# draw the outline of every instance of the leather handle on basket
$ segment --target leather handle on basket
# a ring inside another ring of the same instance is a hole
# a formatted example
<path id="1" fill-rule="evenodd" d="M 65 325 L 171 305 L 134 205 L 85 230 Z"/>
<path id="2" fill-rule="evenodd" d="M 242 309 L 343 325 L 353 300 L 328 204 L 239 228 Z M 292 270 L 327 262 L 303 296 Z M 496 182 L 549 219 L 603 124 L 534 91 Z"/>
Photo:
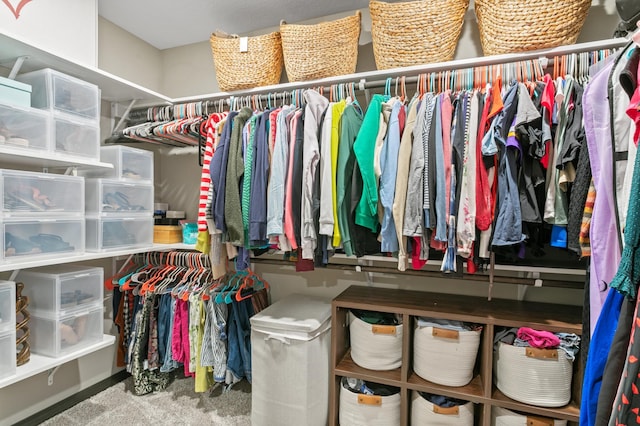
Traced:
<path id="1" fill-rule="evenodd" d="M 372 326 L 371 330 L 373 334 L 394 335 L 396 334 L 396 327 L 392 325 L 372 325 Z"/>
<path id="2" fill-rule="evenodd" d="M 437 337 L 456 340 L 459 339 L 459 331 L 457 330 L 452 330 L 434 327 L 432 330 L 432 335 L 433 337 Z"/>
<path id="3" fill-rule="evenodd" d="M 552 419 L 542 417 L 534 416 L 527 416 L 526 425 L 529 426 L 553 426 L 554 424 L 554 420 Z"/>
<path id="4" fill-rule="evenodd" d="M 358 394 L 358 404 L 366 405 L 381 406 L 382 402 L 381 396 L 373 395 Z"/>
<path id="5" fill-rule="evenodd" d="M 446 415 L 458 415 L 459 413 L 459 408 L 458 406 L 450 407 L 441 407 L 437 405 L 433 405 L 433 412 L 437 414 Z"/>
<path id="6" fill-rule="evenodd" d="M 526 347 L 525 354 L 527 357 L 539 359 L 545 359 L 558 360 L 558 349 L 542 349 L 530 347 Z"/>

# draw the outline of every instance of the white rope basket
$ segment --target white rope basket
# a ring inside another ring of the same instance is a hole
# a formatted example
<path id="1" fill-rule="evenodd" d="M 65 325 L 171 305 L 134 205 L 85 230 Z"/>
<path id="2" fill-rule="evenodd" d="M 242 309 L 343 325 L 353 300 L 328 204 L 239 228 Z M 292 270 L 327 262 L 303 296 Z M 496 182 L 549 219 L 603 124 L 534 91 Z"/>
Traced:
<path id="1" fill-rule="evenodd" d="M 394 326 L 380 326 L 370 324 L 358 318 L 352 313 L 350 313 L 350 334 L 351 356 L 354 362 L 361 367 L 373 370 L 383 371 L 396 369 L 400 367 L 402 363 L 402 340 L 403 328 L 402 324 Z"/>
<path id="2" fill-rule="evenodd" d="M 494 406 L 492 409 L 492 426 L 521 426 L 542 425 L 567 426 L 567 420 L 557 420 L 535 416 L 528 416 L 516 413 L 504 408 Z"/>
<path id="3" fill-rule="evenodd" d="M 460 406 L 449 408 L 441 408 L 424 399 L 419 393 L 414 391 L 413 394 L 411 408 L 411 426 L 474 426 L 474 408 L 473 403 L 469 402 Z"/>
<path id="4" fill-rule="evenodd" d="M 415 324 L 414 337 L 413 368 L 416 374 L 424 379 L 437 384 L 454 387 L 467 385 L 473 379 L 473 372 L 479 347 L 481 330 L 456 331 Z"/>
<path id="5" fill-rule="evenodd" d="M 388 396 L 371 396 L 354 393 L 340 386 L 339 421 L 339 425 L 350 426 L 394 426 L 400 424 L 401 414 L 401 398 L 400 393 Z"/>
<path id="6" fill-rule="evenodd" d="M 558 407 L 566 405 L 571 399 L 571 382 L 573 370 L 573 363 L 563 350 L 541 350 L 533 348 L 513 346 L 500 342 L 495 353 L 495 378 L 496 386 L 508 397 L 523 403 L 544 407 Z"/>

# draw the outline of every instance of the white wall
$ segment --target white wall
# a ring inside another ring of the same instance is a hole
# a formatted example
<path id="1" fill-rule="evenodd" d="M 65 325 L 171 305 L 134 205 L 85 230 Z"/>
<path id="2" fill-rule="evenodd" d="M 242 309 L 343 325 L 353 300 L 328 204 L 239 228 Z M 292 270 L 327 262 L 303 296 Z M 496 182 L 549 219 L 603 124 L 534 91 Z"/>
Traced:
<path id="1" fill-rule="evenodd" d="M 55 1 L 33 0 L 24 5 L 17 20 L 5 2 L 0 3 L 0 31 L 24 40 L 36 46 L 62 57 L 73 60 L 88 66 L 97 66 L 97 0 L 59 0 Z M 21 2 L 17 0 L 11 0 L 7 2 L 16 7 Z"/>

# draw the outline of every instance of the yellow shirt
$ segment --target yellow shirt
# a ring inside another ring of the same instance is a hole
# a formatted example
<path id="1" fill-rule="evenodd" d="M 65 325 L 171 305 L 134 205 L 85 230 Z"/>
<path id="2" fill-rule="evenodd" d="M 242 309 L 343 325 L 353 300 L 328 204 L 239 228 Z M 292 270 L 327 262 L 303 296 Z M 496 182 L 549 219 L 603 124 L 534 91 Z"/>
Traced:
<path id="1" fill-rule="evenodd" d="M 332 177 L 332 200 L 334 221 L 333 238 L 332 247 L 339 247 L 341 243 L 341 237 L 338 224 L 337 191 L 336 175 L 338 158 L 339 136 L 339 123 L 346 106 L 346 101 L 343 100 L 333 105 L 332 114 L 331 151 Z"/>

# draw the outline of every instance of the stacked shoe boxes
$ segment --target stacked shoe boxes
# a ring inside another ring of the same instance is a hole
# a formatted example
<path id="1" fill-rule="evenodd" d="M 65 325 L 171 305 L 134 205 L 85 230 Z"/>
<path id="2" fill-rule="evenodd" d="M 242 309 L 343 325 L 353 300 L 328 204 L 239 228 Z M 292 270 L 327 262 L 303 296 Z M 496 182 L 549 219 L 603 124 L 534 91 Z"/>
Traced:
<path id="1" fill-rule="evenodd" d="M 23 295 L 29 299 L 29 312 L 31 316 L 29 323 L 30 335 L 29 339 L 31 352 L 44 356 L 59 357 L 84 348 L 102 340 L 103 336 L 103 288 L 104 274 L 102 268 L 70 265 L 65 264 L 20 271 L 16 279 L 24 284 Z"/>
<path id="2" fill-rule="evenodd" d="M 121 250 L 131 248 L 149 247 L 153 245 L 154 205 L 153 170 L 153 152 L 119 145 L 101 147 L 100 152 L 101 161 L 113 164 L 114 168 L 109 170 L 88 170 L 82 172 L 86 178 L 85 182 L 86 238 L 86 251 L 96 251 Z"/>
<path id="3" fill-rule="evenodd" d="M 16 312 L 15 283 L 10 281 L 0 281 L 0 380 L 15 374 L 16 370 Z"/>

